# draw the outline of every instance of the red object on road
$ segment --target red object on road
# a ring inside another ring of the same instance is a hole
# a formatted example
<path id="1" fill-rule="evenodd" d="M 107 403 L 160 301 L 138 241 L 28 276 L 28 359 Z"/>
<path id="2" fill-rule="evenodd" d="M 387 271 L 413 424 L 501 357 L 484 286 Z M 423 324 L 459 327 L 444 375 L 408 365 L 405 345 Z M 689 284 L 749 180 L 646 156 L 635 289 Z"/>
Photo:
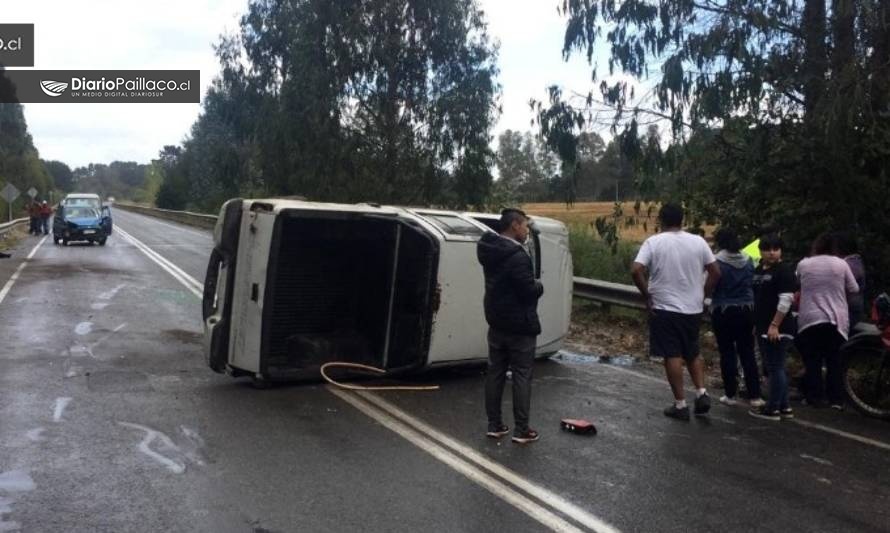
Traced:
<path id="1" fill-rule="evenodd" d="M 591 435 L 596 435 L 597 431 L 593 423 L 589 421 L 581 419 L 562 419 L 560 423 L 561 430 L 562 429 L 573 433 Z"/>

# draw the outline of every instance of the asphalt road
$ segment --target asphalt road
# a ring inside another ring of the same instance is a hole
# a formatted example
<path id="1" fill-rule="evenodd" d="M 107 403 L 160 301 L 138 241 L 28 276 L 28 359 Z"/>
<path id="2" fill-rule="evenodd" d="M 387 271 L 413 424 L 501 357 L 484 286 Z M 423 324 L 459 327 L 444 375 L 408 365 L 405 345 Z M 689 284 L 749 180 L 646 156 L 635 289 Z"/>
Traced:
<path id="1" fill-rule="evenodd" d="M 0 269 L 0 337 L 0 531 L 72 532 L 77 531 L 540 531 L 544 530 L 697 531 L 890 531 L 890 424 L 866 419 L 855 413 L 798 409 L 798 422 L 755 421 L 741 409 L 716 405 L 710 417 L 685 423 L 664 418 L 660 411 L 671 395 L 656 368 L 605 365 L 569 356 L 536 365 L 532 424 L 544 434 L 541 441 L 527 447 L 485 439 L 480 369 L 440 372 L 423 379 L 443 386 L 436 392 L 356 394 L 313 384 L 256 390 L 247 382 L 212 373 L 203 362 L 199 300 L 189 278 L 202 282 L 211 243 L 209 232 L 115 210 L 116 232 L 105 246 L 55 246 L 51 239 L 27 238 Z M 558 420 L 566 415 L 594 419 L 600 434 L 587 438 L 558 431 Z"/>

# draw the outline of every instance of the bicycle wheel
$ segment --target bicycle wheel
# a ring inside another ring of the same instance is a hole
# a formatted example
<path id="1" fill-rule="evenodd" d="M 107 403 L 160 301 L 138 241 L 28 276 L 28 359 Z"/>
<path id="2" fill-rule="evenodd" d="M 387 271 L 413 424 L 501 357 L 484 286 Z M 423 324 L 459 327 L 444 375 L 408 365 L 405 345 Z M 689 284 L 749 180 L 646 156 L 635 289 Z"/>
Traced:
<path id="1" fill-rule="evenodd" d="M 879 342 L 874 345 L 858 346 L 849 352 L 844 354 L 844 387 L 847 395 L 852 404 L 862 413 L 875 418 L 890 419 L 890 352 L 882 347 Z"/>

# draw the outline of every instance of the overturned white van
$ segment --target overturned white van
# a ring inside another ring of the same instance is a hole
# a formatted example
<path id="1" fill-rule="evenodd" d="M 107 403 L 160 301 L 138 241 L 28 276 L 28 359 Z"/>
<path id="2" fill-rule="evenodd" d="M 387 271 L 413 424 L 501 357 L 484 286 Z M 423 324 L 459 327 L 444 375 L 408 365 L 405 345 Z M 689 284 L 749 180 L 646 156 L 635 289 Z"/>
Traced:
<path id="1" fill-rule="evenodd" d="M 483 308 L 484 279 L 476 254 L 476 241 L 498 221 L 498 215 L 367 205 L 346 205 L 284 200 L 234 200 L 223 205 L 214 233 L 215 246 L 208 266 L 203 302 L 206 358 L 212 370 L 264 380 L 295 380 L 319 378 L 318 367 L 330 361 L 354 362 L 374 366 L 392 373 L 415 372 L 439 366 L 485 361 L 487 357 L 486 325 Z M 537 344 L 537 355 L 544 358 L 559 350 L 569 330 L 572 295 L 572 265 L 566 227 L 556 220 L 534 217 L 528 245 L 536 274 L 546 288 L 538 308 L 543 328 Z"/>

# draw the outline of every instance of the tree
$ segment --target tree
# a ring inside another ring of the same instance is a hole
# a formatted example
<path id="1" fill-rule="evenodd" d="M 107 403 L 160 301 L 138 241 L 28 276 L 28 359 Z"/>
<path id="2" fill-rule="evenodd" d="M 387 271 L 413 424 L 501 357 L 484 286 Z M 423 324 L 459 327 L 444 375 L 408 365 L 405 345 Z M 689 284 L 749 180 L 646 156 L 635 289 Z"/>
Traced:
<path id="1" fill-rule="evenodd" d="M 223 38 L 216 49 L 223 70 L 204 99 L 203 111 L 184 144 L 183 175 L 190 186 L 189 204 L 211 209 L 230 196 L 240 194 L 287 195 L 299 194 L 320 200 L 369 201 L 414 204 L 483 205 L 490 191 L 493 154 L 489 147 L 491 126 L 497 113 L 496 52 L 487 35 L 485 22 L 475 0 L 440 1 L 436 0 L 252 0 L 242 18 L 239 34 Z"/>
<path id="2" fill-rule="evenodd" d="M 498 150 L 495 159 L 499 174 L 498 186 L 512 202 L 524 202 L 547 201 L 551 198 L 551 182 L 556 173 L 558 162 L 555 156 L 541 140 L 528 132 L 523 133 L 507 130 L 498 137 Z"/>
<path id="3" fill-rule="evenodd" d="M 62 191 L 69 192 L 73 191 L 74 186 L 73 173 L 69 166 L 61 161 L 52 160 L 50 161 L 42 161 L 49 174 L 52 176 L 55 187 L 62 190 Z"/>
<path id="4" fill-rule="evenodd" d="M 28 129 L 21 104 L 15 102 L 14 96 L 15 92 L 13 85 L 3 73 L 2 67 L 0 67 L 0 182 L 10 183 L 23 192 L 32 187 L 45 194 L 54 188 L 52 177 L 41 162 Z M 23 194 L 21 198 L 15 202 L 14 207 L 21 207 L 27 197 Z"/>
<path id="5" fill-rule="evenodd" d="M 190 185 L 186 176 L 186 172 L 190 165 L 189 155 L 185 155 L 181 147 L 173 145 L 166 145 L 159 153 L 158 159 L 153 161 L 153 167 L 160 171 L 163 178 L 155 197 L 155 202 L 158 207 L 166 209 L 181 210 L 186 208 L 190 197 Z"/>
<path id="6" fill-rule="evenodd" d="M 783 228 L 792 254 L 801 255 L 819 231 L 851 228 L 864 240 L 867 261 L 877 276 L 890 271 L 890 238 L 884 213 L 890 197 L 887 169 L 890 162 L 890 23 L 887 0 L 833 0 L 829 11 L 824 0 L 630 0 L 619 3 L 564 0 L 562 10 L 567 19 L 563 56 L 581 52 L 591 61 L 595 47 L 604 41 L 611 51 L 607 70 L 627 75 L 606 81 L 593 65 L 597 88 L 586 95 L 564 95 L 557 87 L 551 90 L 549 104 L 537 106 L 542 132 L 551 143 L 567 148 L 560 152 L 564 165 L 575 165 L 577 158 L 572 139 L 592 122 L 601 122 L 606 112 L 612 129 L 623 133 L 622 151 L 634 159 L 639 184 L 684 201 L 695 221 L 718 221 L 752 234 L 767 224 Z M 671 125 L 672 143 L 662 155 L 636 131 L 658 121 Z M 642 95 L 635 80 L 644 81 L 656 67 L 661 74 Z"/>

